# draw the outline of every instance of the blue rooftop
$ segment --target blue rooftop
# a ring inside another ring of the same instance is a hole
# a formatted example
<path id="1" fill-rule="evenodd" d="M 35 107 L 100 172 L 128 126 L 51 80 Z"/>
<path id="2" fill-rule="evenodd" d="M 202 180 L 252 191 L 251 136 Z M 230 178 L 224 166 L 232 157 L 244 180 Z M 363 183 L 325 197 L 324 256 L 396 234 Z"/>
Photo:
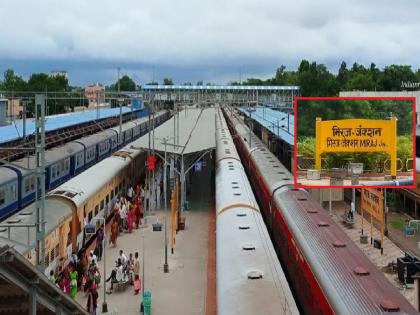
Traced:
<path id="1" fill-rule="evenodd" d="M 97 109 L 86 111 L 63 114 L 51 116 L 47 116 L 45 128 L 46 132 L 55 130 L 96 120 L 97 118 Z M 12 141 L 21 138 L 23 135 L 23 120 L 17 120 L 10 125 L 0 127 L 0 143 Z M 99 119 L 107 118 L 119 115 L 120 108 L 104 108 L 100 110 Z M 35 127 L 34 119 L 26 119 L 26 134 L 29 135 L 34 133 Z M 122 107 L 122 114 L 131 112 L 131 108 L 127 107 Z"/>
<path id="2" fill-rule="evenodd" d="M 289 144 L 293 146 L 294 144 L 294 115 L 275 110 L 265 107 L 254 107 L 255 111 L 251 112 L 251 118 L 256 120 L 260 124 L 273 133 L 273 134 L 282 139 Z M 248 108 L 244 107 L 237 109 L 246 115 L 249 116 Z"/>

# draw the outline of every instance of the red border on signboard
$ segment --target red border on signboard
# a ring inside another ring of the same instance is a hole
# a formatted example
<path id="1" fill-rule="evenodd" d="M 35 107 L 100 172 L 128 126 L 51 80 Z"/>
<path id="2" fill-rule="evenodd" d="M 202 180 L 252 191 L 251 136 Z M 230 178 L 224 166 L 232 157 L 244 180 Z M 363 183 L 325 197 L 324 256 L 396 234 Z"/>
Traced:
<path id="1" fill-rule="evenodd" d="M 417 187 L 416 176 L 416 107 L 416 97 L 371 97 L 365 96 L 349 97 L 294 97 L 294 158 L 294 184 L 295 188 L 381 188 L 379 189 L 387 188 L 391 189 L 404 188 L 408 188 L 413 189 Z M 297 180 L 297 135 L 298 113 L 297 107 L 299 101 L 320 101 L 318 100 L 331 101 L 354 100 L 388 100 L 407 101 L 411 101 L 413 105 L 413 174 L 413 185 L 411 186 L 342 186 L 318 186 L 298 185 Z"/>

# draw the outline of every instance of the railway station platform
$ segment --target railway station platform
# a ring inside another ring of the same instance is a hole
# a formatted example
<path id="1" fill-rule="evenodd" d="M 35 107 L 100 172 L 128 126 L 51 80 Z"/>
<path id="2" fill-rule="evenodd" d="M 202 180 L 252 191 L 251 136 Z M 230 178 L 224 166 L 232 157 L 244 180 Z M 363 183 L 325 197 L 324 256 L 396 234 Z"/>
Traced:
<path id="1" fill-rule="evenodd" d="M 106 245 L 106 278 L 110 275 L 121 248 L 128 257 L 129 253 L 139 252 L 141 270 L 140 271 L 141 279 L 144 266 L 145 282 L 145 291 L 151 291 L 151 307 L 153 315 L 165 314 L 204 315 L 215 315 L 215 240 L 214 236 L 215 228 L 214 213 L 213 188 L 211 184 L 211 163 L 206 162 L 199 173 L 194 172 L 190 176 L 186 194 L 190 207 L 181 214 L 186 217 L 185 230 L 181 230 L 177 233 L 173 255 L 171 252 L 169 239 L 170 231 L 169 210 L 159 209 L 146 212 L 147 224 L 143 221 L 143 226 L 138 229 L 133 229 L 132 234 L 123 232 L 118 237 L 116 247 Z M 108 314 L 119 314 L 130 315 L 139 314 L 142 294 L 134 295 L 133 286 L 129 285 L 123 290 L 116 290 L 115 286 L 112 294 L 106 294 L 106 301 L 108 305 Z M 163 273 L 165 233 L 164 224 L 166 215 L 168 215 L 168 257 L 169 273 Z M 99 296 L 97 314 L 102 314 L 103 290 L 103 260 L 98 262 L 101 275 L 101 285 L 98 291 Z M 85 308 L 87 300 L 83 291 L 79 291 L 76 297 L 77 302 Z M 153 231 L 152 225 L 157 222 L 162 223 L 162 231 Z M 111 233 L 107 226 L 107 241 Z M 108 291 L 110 285 L 110 281 L 106 285 Z"/>

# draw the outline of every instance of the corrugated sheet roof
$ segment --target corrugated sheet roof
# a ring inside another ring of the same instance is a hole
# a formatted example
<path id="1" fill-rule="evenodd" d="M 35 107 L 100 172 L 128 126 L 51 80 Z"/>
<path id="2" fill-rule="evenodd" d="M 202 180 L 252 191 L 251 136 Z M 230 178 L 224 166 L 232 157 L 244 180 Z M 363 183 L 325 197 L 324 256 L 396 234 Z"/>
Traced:
<path id="1" fill-rule="evenodd" d="M 260 124 L 273 133 L 273 134 L 287 142 L 290 145 L 294 146 L 294 115 L 290 114 L 264 107 L 255 107 L 255 111 L 251 112 L 251 118 L 255 120 Z M 249 116 L 249 113 L 246 107 L 238 108 L 239 111 L 243 113 L 247 116 Z"/>
<path id="2" fill-rule="evenodd" d="M 97 109 L 88 111 L 71 113 L 46 117 L 46 124 L 45 128 L 46 132 L 55 130 L 95 120 L 97 119 Z M 0 143 L 11 141 L 18 139 L 23 136 L 23 120 L 16 120 L 13 124 L 1 127 L 0 128 Z M 119 108 L 106 108 L 100 110 L 100 114 L 99 119 L 107 118 L 119 115 Z M 26 124 L 26 134 L 29 135 L 33 133 L 35 129 L 35 124 L 34 119 L 27 119 Z M 127 107 L 122 107 L 122 114 L 131 112 L 131 108 Z"/>

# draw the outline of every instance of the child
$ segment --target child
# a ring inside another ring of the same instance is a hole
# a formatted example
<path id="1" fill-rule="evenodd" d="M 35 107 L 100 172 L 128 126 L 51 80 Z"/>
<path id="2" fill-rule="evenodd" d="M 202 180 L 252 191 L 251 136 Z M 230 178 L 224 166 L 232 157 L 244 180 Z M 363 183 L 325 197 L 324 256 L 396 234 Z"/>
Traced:
<path id="1" fill-rule="evenodd" d="M 137 295 L 139 292 L 141 288 L 141 282 L 139 276 L 140 275 L 135 275 L 134 284 L 134 295 Z"/>

